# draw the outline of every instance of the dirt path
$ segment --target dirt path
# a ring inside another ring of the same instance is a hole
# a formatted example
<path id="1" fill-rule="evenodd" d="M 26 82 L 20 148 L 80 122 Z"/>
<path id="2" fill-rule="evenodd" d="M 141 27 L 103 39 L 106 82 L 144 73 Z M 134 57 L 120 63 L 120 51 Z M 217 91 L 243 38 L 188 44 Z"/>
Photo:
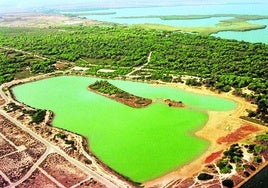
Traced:
<path id="1" fill-rule="evenodd" d="M 4 46 L 0 47 L 0 49 L 7 50 L 12 50 L 16 52 L 18 52 L 32 56 L 36 58 L 42 59 L 45 60 L 49 60 L 49 58 L 43 56 L 30 52 L 14 48 L 8 47 L 2 47 Z M 57 60 L 56 63 L 66 63 L 59 60 Z"/>
<path id="2" fill-rule="evenodd" d="M 31 168 L 25 175 L 24 177 L 23 177 L 18 181 L 14 183 L 12 183 L 11 182 L 10 187 L 14 187 L 20 184 L 29 178 L 32 174 L 39 166 L 46 158 L 50 153 L 54 152 L 54 151 L 50 146 L 46 144 L 47 149 L 45 153 L 37 160 Z M 56 182 L 54 181 L 54 183 L 58 183 Z"/>
<path id="3" fill-rule="evenodd" d="M 35 57 L 45 60 L 49 59 L 48 58 L 44 57 L 41 56 L 33 53 L 22 50 L 20 50 L 15 48 L 5 47 L 0 47 L 1 49 L 8 50 L 12 50 L 16 52 L 18 52 L 29 55 Z"/>
<path id="4" fill-rule="evenodd" d="M 147 62 L 144 64 L 138 67 L 134 68 L 133 69 L 132 71 L 125 75 L 127 77 L 125 78 L 130 78 L 134 77 L 132 76 L 131 75 L 140 70 L 141 70 L 150 63 L 151 57 L 151 56 L 153 52 L 150 52 L 147 58 Z"/>

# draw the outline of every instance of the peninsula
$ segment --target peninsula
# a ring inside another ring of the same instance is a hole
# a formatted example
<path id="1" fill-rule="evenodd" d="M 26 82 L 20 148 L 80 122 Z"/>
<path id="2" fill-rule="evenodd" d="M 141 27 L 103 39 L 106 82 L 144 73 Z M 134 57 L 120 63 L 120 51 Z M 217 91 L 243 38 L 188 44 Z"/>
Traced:
<path id="1" fill-rule="evenodd" d="M 104 80 L 100 80 L 102 81 L 97 81 L 88 87 L 90 90 L 109 98 L 134 108 L 140 108 L 145 107 L 151 104 L 153 100 L 149 99 L 148 99 L 137 96 L 134 95 L 122 90 L 111 84 L 108 81 Z"/>
<path id="2" fill-rule="evenodd" d="M 254 21 L 267 19 L 266 15 L 219 14 L 203 15 L 196 11 L 196 15 L 167 15 L 163 17 L 144 17 L 145 19 L 174 20 L 190 20 L 224 18 L 215 25 L 207 26 L 179 27 L 145 23 L 130 26 L 85 19 L 89 16 L 114 16 L 114 12 L 103 10 L 97 13 L 82 13 L 79 18 L 73 15 L 24 13 L 13 15 L 6 14 L 0 15 L 0 174 L 0 187 L 113 187 L 233 187 L 239 187 L 268 165 L 268 81 L 267 56 L 268 46 L 266 42 L 255 43 L 217 38 L 208 35 L 223 31 L 246 31 L 268 28 L 264 23 Z M 155 168 L 170 162 L 176 164 L 159 174 Z M 114 166 L 100 155 L 103 150 L 105 155 L 110 155 Z M 189 120 L 197 121 L 200 126 L 190 125 Z M 124 89 L 126 80 L 132 86 Z M 190 93 L 184 96 L 180 89 Z M 132 167 L 132 169 L 122 169 L 121 167 Z M 185 162 L 177 164 L 177 159 Z M 151 104 L 155 102 L 162 104 Z"/>

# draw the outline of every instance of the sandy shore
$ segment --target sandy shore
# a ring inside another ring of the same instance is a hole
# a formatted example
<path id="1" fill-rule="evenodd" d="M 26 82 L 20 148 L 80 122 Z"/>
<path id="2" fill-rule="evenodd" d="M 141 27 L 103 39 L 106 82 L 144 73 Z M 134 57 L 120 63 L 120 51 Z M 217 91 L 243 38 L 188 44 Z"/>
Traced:
<path id="1" fill-rule="evenodd" d="M 187 164 L 172 171 L 161 177 L 142 183 L 146 187 L 152 187 L 156 186 L 159 187 L 163 187 L 177 179 L 181 179 L 190 177 L 197 173 L 201 171 L 205 164 L 204 161 L 211 153 L 226 149 L 228 145 L 224 144 L 218 144 L 216 140 L 220 137 L 225 136 L 229 133 L 237 129 L 242 125 L 247 122 L 243 120 L 239 117 L 247 115 L 246 109 L 250 109 L 252 110 L 256 109 L 256 105 L 251 104 L 248 102 L 246 102 L 244 98 L 237 97 L 229 93 L 224 93 L 218 94 L 203 87 L 191 87 L 180 83 L 176 84 L 172 83 L 168 83 L 164 85 L 182 89 L 199 94 L 215 96 L 231 100 L 237 103 L 236 109 L 228 111 L 209 111 L 207 112 L 209 116 L 207 123 L 201 129 L 194 133 L 198 137 L 208 140 L 210 144 L 206 151 L 203 154 Z M 249 123 L 255 126 L 260 128 L 261 132 L 268 131 L 268 128 L 254 123 Z"/>
<path id="2" fill-rule="evenodd" d="M 234 96 L 230 93 L 224 93 L 218 94 L 203 87 L 191 87 L 184 84 L 178 83 L 162 83 L 158 85 L 163 85 L 169 87 L 173 87 L 183 89 L 187 91 L 203 95 L 215 96 L 231 100 L 237 103 L 237 108 L 229 111 L 209 111 L 207 112 L 209 116 L 208 120 L 204 127 L 194 133 L 197 136 L 209 140 L 210 144 L 206 151 L 201 155 L 194 160 L 160 177 L 143 183 L 144 187 L 165 187 L 170 183 L 178 179 L 188 178 L 201 171 L 205 164 L 205 159 L 212 153 L 226 149 L 228 146 L 228 144 L 221 144 L 217 143 L 217 139 L 226 135 L 236 130 L 242 125 L 246 123 L 246 121 L 241 119 L 240 116 L 246 116 L 247 114 L 246 109 L 256 110 L 256 105 L 246 102 L 244 98 Z M 42 75 L 32 78 L 28 78 L 23 80 L 13 81 L 11 85 L 15 84 L 19 84 L 36 80 L 48 78 L 48 75 Z M 254 123 L 249 123 L 255 126 L 260 128 L 261 132 L 267 132 L 268 128 Z M 10 85 L 10 83 L 6 85 Z"/>

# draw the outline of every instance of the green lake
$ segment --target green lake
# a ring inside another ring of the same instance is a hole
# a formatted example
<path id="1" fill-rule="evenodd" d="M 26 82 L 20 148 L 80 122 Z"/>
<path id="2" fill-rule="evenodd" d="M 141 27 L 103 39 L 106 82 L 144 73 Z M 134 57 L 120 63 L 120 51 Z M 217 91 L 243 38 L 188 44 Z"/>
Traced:
<path id="1" fill-rule="evenodd" d="M 159 101 L 145 108 L 137 109 L 132 108 L 87 90 L 87 86 L 100 79 L 95 78 L 68 76 L 63 76 L 38 81 L 25 84 L 14 87 L 13 91 L 17 99 L 24 103 L 37 108 L 51 110 L 55 113 L 54 126 L 66 129 L 81 134 L 88 138 L 91 150 L 105 163 L 118 172 L 137 182 L 142 182 L 162 175 L 194 159 L 204 152 L 210 143 L 193 135 L 193 132 L 201 128 L 206 122 L 208 118 L 206 110 L 215 110 L 219 111 L 233 109 L 237 106 L 235 102 L 216 97 L 194 94 L 179 89 L 163 86 L 154 86 L 144 83 L 116 80 L 108 80 L 114 85 L 126 91 L 136 95 L 153 99 L 165 98 L 181 101 L 188 106 L 185 108 L 171 108 Z"/>

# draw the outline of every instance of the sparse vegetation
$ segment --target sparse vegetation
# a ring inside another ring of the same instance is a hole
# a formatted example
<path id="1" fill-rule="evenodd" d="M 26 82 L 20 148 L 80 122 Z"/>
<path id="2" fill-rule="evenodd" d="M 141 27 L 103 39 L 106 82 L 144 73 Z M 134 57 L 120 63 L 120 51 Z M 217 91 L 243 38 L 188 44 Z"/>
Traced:
<path id="1" fill-rule="evenodd" d="M 253 143 L 244 145 L 236 143 L 237 144 L 232 144 L 229 148 L 223 152 L 224 156 L 217 162 L 217 166 L 219 169 L 220 173 L 226 174 L 227 173 L 231 173 L 233 166 L 235 166 L 235 170 L 238 171 L 244 171 L 243 173 L 244 177 L 248 177 L 251 174 L 247 171 L 255 171 L 257 167 L 253 165 L 257 165 L 263 163 L 263 156 L 266 155 L 267 145 L 268 144 L 267 139 L 267 133 L 263 134 L 256 136 L 256 140 Z M 254 159 L 252 162 L 255 162 L 250 164 L 244 159 L 244 155 L 243 148 L 247 150 L 247 153 L 251 154 Z"/>
<path id="2" fill-rule="evenodd" d="M 23 113 L 26 114 L 30 115 L 30 116 L 32 119 L 31 123 L 37 123 L 37 124 L 43 121 L 44 121 L 46 114 L 46 110 L 37 109 L 35 110 L 27 110 L 23 109 Z"/>

